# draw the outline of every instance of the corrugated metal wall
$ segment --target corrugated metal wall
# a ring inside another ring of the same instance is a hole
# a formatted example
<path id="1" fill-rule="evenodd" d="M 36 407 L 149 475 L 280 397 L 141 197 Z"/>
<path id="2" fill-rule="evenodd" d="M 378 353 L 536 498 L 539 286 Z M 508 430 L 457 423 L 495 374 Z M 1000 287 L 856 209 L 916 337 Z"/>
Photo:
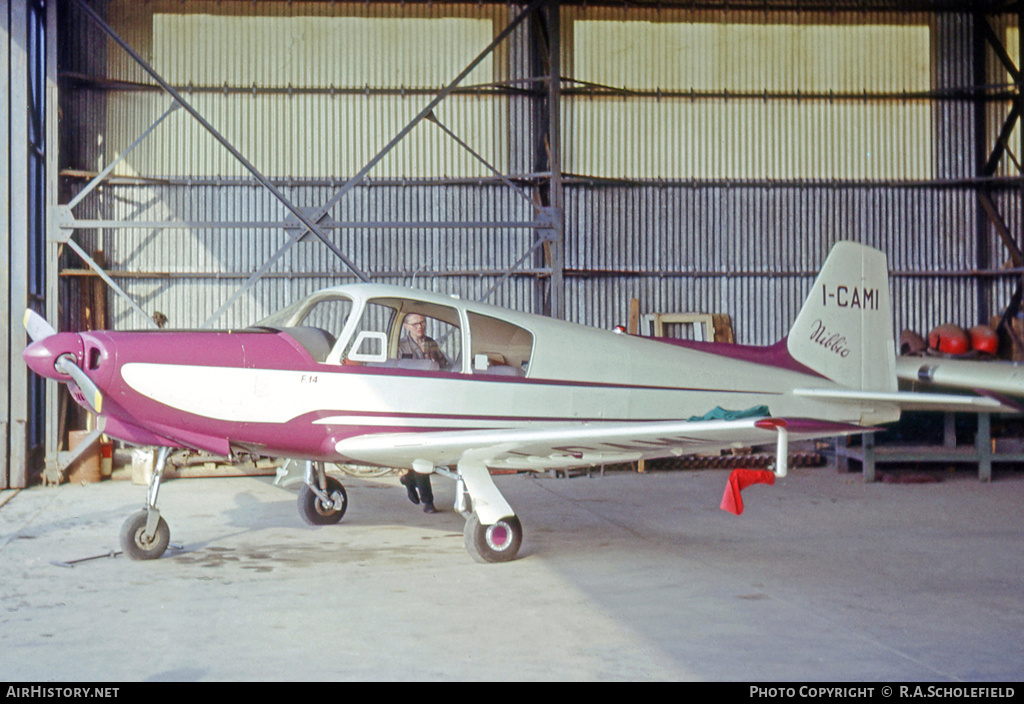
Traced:
<path id="1" fill-rule="evenodd" d="M 172 1 L 135 3 L 118 0 L 109 3 L 109 22 L 169 83 L 180 87 L 187 100 L 268 177 L 345 177 L 356 172 L 423 107 L 431 95 L 452 80 L 489 42 L 510 17 L 506 7 L 451 4 L 392 6 L 385 3 L 184 2 Z M 106 92 L 88 91 L 98 103 L 82 105 L 91 116 L 91 128 L 103 135 L 81 159 L 98 170 L 127 148 L 172 102 L 160 92 L 126 89 L 153 82 L 119 47 L 107 46 L 107 66 L 89 68 L 114 81 Z M 162 125 L 155 139 L 148 139 L 115 169 L 115 175 L 248 177 L 248 173 L 190 116 L 179 110 Z M 436 110 L 436 117 L 500 170 L 508 169 L 509 98 L 497 99 L 491 87 L 508 76 L 508 49 L 502 48 L 464 79 L 463 87 L 481 86 L 481 91 L 452 95 Z M 423 123 L 371 173 L 372 177 L 490 176 L 489 172 L 464 151 L 454 147 L 431 123 Z"/>
<path id="2" fill-rule="evenodd" d="M 785 335 L 832 243 L 847 238 L 878 247 L 889 253 L 897 325 L 926 332 L 941 320 L 969 322 L 978 306 L 975 279 L 957 273 L 972 270 L 976 259 L 971 231 L 976 217 L 976 197 L 970 188 L 955 192 L 922 187 L 742 186 L 723 188 L 696 185 L 634 188 L 570 188 L 567 202 L 568 231 L 607 234 L 603 237 L 578 238 L 569 243 L 566 265 L 581 272 L 604 272 L 600 275 L 574 277 L 569 317 L 597 324 L 626 319 L 628 297 L 641 298 L 643 310 L 723 312 L 731 315 L 743 342 L 766 343 Z"/>
<path id="3" fill-rule="evenodd" d="M 564 137 L 567 171 L 603 177 L 819 179 L 931 178 L 932 172 L 930 102 L 917 97 L 931 88 L 929 15 L 834 12 L 720 11 L 673 9 L 567 8 L 564 20 L 572 31 L 566 70 L 584 89 L 565 108 Z M 883 99 L 877 94 L 911 96 L 905 100 Z"/>
<path id="4" fill-rule="evenodd" d="M 266 175 L 275 179 L 292 203 L 311 211 L 321 206 L 509 23 L 516 10 L 505 5 L 345 3 L 109 2 L 106 15 L 113 27 Z M 315 288 L 353 280 L 351 273 L 315 239 L 292 246 L 257 285 L 221 314 L 217 310 L 244 285 L 247 277 L 287 244 L 287 233 L 269 225 L 293 217 L 181 109 L 163 120 L 153 133 L 116 166 L 113 179 L 74 209 L 76 219 L 194 222 L 172 229 L 111 227 L 76 231 L 86 251 L 101 250 L 117 281 L 148 312 L 161 311 L 172 325 L 241 326 Z M 511 133 L 513 124 L 530 130 L 534 101 L 503 89 L 510 72 L 528 76 L 524 37 L 515 37 L 486 58 L 434 112 L 436 119 L 472 147 L 479 158 L 456 144 L 433 121 L 424 121 L 330 212 L 333 221 L 378 223 L 372 227 L 326 228 L 358 265 L 380 281 L 400 281 L 481 298 L 536 242 L 533 228 L 500 223 L 528 223 L 534 218 L 534 207 L 494 178 L 492 171 L 524 173 L 533 166 L 532 146 Z M 118 48 L 97 37 L 97 30 L 81 17 L 71 24 L 88 38 L 79 43 L 77 31 L 66 34 L 69 84 L 65 106 L 79 137 L 68 153 L 68 166 L 93 174 L 112 162 L 173 102 L 165 94 L 139 88 L 152 81 Z M 537 309 L 535 278 L 514 278 L 500 288 L 501 302 L 523 309 Z M 113 326 L 140 327 L 148 322 L 122 300 L 110 296 Z M 216 227 L 217 223 L 244 221 L 252 226 Z M 535 269 L 532 255 L 518 271 Z M 442 223 L 437 227 L 413 227 L 409 223 Z M 483 227 L 454 226 L 450 223 L 481 223 Z M 68 273 L 81 280 L 81 265 Z M 95 60 L 100 46 L 106 61 Z"/>
<path id="5" fill-rule="evenodd" d="M 207 322 L 250 276 L 287 244 L 289 235 L 280 228 L 248 227 L 217 228 L 215 223 L 282 222 L 291 216 L 260 186 L 225 183 L 219 186 L 109 185 L 95 203 L 107 219 L 141 221 L 185 220 L 210 223 L 210 229 L 111 228 L 77 236 L 87 249 L 102 249 L 117 281 L 149 312 L 160 309 L 173 327 L 197 327 Z M 382 283 L 402 283 L 479 298 L 532 245 L 534 234 L 528 229 L 435 228 L 330 228 L 326 231 L 352 259 Z M 523 223 L 532 217 L 529 206 L 506 188 L 465 185 L 442 187 L 376 185 L 357 188 L 331 212 L 337 222 L 374 222 L 386 218 L 397 222 L 426 221 L 500 222 L 506 217 Z M 212 322 L 214 327 L 241 327 L 315 289 L 355 281 L 352 273 L 317 240 L 311 236 L 292 246 L 270 267 L 260 285 Z M 315 208 L 327 202 L 338 187 L 299 184 L 281 187 L 288 198 L 302 208 Z M 143 327 L 147 322 L 119 300 L 112 299 L 115 327 Z M 529 281 L 512 300 L 519 306 L 534 307 Z M 149 272 L 144 277 L 132 276 L 129 272 Z"/>
<path id="6" fill-rule="evenodd" d="M 770 343 L 784 334 L 831 243 L 853 238 L 886 250 L 893 270 L 897 326 L 923 331 L 948 320 L 971 326 L 983 311 L 1002 308 L 1015 282 L 992 274 L 1007 259 L 1003 245 L 978 213 L 978 119 L 989 150 L 1010 109 L 1005 76 L 991 50 L 985 50 L 989 101 L 977 102 L 973 17 L 967 13 L 691 10 L 564 5 L 561 16 L 566 318 L 604 327 L 625 321 L 629 297 L 640 297 L 642 311 L 728 312 L 742 343 Z M 305 209 L 325 204 L 353 172 L 506 24 L 522 5 L 149 1 L 108 0 L 107 15 L 117 31 L 186 90 L 185 94 Z M 118 280 L 146 311 L 161 310 L 176 327 L 204 324 L 287 239 L 280 228 L 157 228 L 81 230 L 74 236 L 87 250 L 102 249 Z M 178 110 L 115 171 L 125 178 L 100 188 L 74 211 L 77 218 L 200 221 L 275 221 L 288 215 Z M 336 221 L 530 221 L 533 209 L 431 124 L 423 123 L 406 145 L 330 213 Z M 68 7 L 63 55 L 64 166 L 94 172 L 105 166 L 167 108 L 169 98 L 119 81 L 148 82 L 139 69 Z M 527 252 L 537 236 L 531 228 L 377 227 L 330 230 L 353 260 L 377 278 L 479 297 Z M 540 94 L 507 89 L 530 88 L 538 32 L 527 24 L 468 80 L 489 86 L 445 100 L 436 115 L 498 169 L 525 176 L 537 167 Z M 342 264 L 316 241 L 294 245 L 261 282 L 216 319 L 216 325 L 240 326 L 312 288 L 351 279 Z M 544 311 L 547 277 L 542 256 L 534 253 L 490 300 L 529 311 Z M 1015 180 L 987 184 L 1010 232 L 1021 233 L 1020 192 Z M 146 322 L 116 297 L 111 297 L 113 326 L 138 327 Z M 1016 48 L 1016 17 L 994 17 L 991 26 Z M 1019 176 L 1012 164 L 1002 163 L 996 176 Z M 1021 152 L 1015 131 L 1010 151 Z"/>
<path id="7" fill-rule="evenodd" d="M 572 8 L 584 27 L 571 37 L 578 90 L 570 96 L 565 122 L 566 170 L 610 179 L 602 185 L 567 187 L 567 268 L 604 274 L 573 281 L 569 316 L 597 324 L 625 320 L 628 296 L 640 297 L 643 310 L 724 312 L 732 315 L 740 341 L 766 344 L 784 335 L 831 243 L 850 238 L 881 248 L 889 254 L 897 325 L 924 332 L 945 321 L 971 326 L 988 311 L 1001 312 L 1014 283 L 976 270 L 1001 267 L 1009 257 L 990 229 L 979 248 L 979 206 L 973 180 L 977 175 L 973 62 L 973 17 L 954 13 L 809 12 L 612 8 Z M 1011 232 L 1019 233 L 1020 192 L 1013 185 L 994 196 Z M 1011 104 L 991 101 L 984 108 L 986 143 L 992 148 Z M 1006 91 L 1008 78 L 988 53 L 988 92 Z M 1003 16 L 993 26 L 1016 47 L 1015 25 Z M 1011 164 L 1002 163 L 997 174 L 1019 176 Z M 979 252 L 992 252 L 993 263 L 979 262 Z M 1011 151 L 1019 152 L 1019 137 L 1013 133 Z"/>

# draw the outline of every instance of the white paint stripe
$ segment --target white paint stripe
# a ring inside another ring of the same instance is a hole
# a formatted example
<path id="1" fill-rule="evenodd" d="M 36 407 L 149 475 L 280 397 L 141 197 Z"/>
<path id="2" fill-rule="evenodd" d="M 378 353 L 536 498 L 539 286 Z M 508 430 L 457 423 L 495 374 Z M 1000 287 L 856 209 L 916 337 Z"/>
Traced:
<path id="1" fill-rule="evenodd" d="M 347 415 L 343 416 L 331 416 L 314 421 L 313 425 L 367 426 L 442 428 L 518 428 L 544 424 L 550 424 L 550 421 L 509 420 L 488 420 L 480 418 L 425 418 L 402 416 L 380 416 Z"/>

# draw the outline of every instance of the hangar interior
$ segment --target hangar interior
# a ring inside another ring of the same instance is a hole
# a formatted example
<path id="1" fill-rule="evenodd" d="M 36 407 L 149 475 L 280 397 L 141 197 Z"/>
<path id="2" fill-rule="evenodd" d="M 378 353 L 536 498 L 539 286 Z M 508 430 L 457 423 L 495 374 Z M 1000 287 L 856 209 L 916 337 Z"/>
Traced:
<path id="1" fill-rule="evenodd" d="M 1003 320 L 1012 346 L 1023 288 L 1019 2 L 923 0 L 688 0 L 652 2 L 358 2 L 308 0 L 4 0 L 7 159 L 0 196 L 7 245 L 0 255 L 3 317 L 0 489 L 37 482 L 82 419 L 71 413 L 66 395 L 31 375 L 22 362 L 24 310 L 35 309 L 61 329 L 240 328 L 318 288 L 360 280 L 409 285 L 605 328 L 628 323 L 635 312 L 727 315 L 735 342 L 768 345 L 784 336 L 831 245 L 847 238 L 879 248 L 889 256 L 896 332 Z"/>

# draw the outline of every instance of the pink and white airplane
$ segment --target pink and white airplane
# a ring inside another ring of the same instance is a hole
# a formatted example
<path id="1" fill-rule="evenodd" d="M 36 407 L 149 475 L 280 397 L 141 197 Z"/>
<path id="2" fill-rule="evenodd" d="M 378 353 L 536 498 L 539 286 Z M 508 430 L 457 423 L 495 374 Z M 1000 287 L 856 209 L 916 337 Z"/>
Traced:
<path id="1" fill-rule="evenodd" d="M 23 357 L 36 373 L 68 384 L 76 401 L 95 413 L 105 434 L 128 443 L 161 448 L 144 509 L 128 518 L 121 531 L 122 550 L 135 559 L 159 558 L 169 542 L 169 531 L 155 504 L 161 475 L 170 448 L 190 448 L 225 455 L 237 453 L 306 460 L 305 484 L 299 495 L 300 514 L 311 524 L 337 523 L 345 513 L 348 498 L 341 483 L 324 471 L 324 462 L 397 467 L 456 479 L 456 508 L 466 516 L 465 546 L 477 561 L 496 562 L 514 559 L 522 541 L 521 523 L 490 477 L 489 469 L 543 470 L 635 461 L 771 443 L 778 445 L 774 476 L 785 476 L 788 441 L 857 433 L 898 419 L 901 409 L 1015 410 L 990 397 L 898 392 L 886 257 L 881 251 L 845 241 L 835 245 L 786 339 L 766 347 L 651 339 L 624 335 L 439 294 L 388 285 L 356 284 L 321 290 L 246 329 L 237 331 L 57 332 L 31 311 L 24 322 L 33 341 Z M 404 321 L 413 314 L 424 317 L 442 354 L 424 358 L 402 340 Z"/>

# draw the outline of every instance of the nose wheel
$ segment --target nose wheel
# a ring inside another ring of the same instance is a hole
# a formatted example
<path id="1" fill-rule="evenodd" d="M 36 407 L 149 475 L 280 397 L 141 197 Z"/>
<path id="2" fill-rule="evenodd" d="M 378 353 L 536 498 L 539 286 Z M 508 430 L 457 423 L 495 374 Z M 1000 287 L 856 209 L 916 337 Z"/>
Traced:
<path id="1" fill-rule="evenodd" d="M 132 515 L 121 525 L 120 538 L 122 553 L 135 560 L 150 560 L 159 558 L 165 551 L 169 544 L 169 528 L 156 506 L 161 479 L 171 447 L 160 447 L 154 471 L 149 484 L 146 507 Z"/>
<path id="2" fill-rule="evenodd" d="M 130 516 L 122 525 L 120 536 L 120 541 L 122 553 L 135 560 L 149 560 L 159 558 L 165 551 L 169 544 L 169 528 L 165 520 L 157 514 L 155 527 L 151 530 L 147 525 L 150 515 L 150 511 L 144 509 Z"/>

